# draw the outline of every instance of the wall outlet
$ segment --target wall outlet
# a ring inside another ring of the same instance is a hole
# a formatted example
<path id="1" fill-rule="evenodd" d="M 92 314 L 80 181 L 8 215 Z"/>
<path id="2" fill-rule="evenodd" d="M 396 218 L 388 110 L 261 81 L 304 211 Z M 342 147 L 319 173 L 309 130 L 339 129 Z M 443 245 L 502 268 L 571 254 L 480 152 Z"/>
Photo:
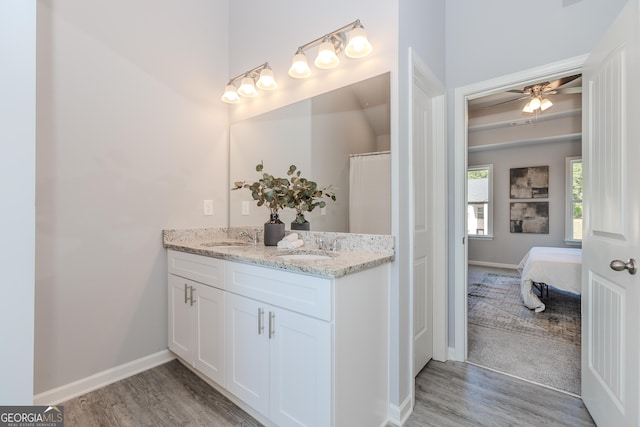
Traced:
<path id="1" fill-rule="evenodd" d="M 250 210 L 249 201 L 242 201 L 241 210 L 241 214 L 245 216 L 248 215 Z"/>
<path id="2" fill-rule="evenodd" d="M 207 215 L 208 216 L 213 215 L 213 200 L 203 200 L 203 215 Z"/>
<path id="3" fill-rule="evenodd" d="M 322 208 L 320 208 L 320 215 L 322 216 L 326 215 L 326 207 Z"/>

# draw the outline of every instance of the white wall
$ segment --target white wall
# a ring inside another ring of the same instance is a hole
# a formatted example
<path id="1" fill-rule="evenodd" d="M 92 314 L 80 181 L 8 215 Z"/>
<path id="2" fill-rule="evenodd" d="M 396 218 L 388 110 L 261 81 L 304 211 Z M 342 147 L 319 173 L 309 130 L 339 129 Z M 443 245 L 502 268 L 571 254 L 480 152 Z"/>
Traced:
<path id="1" fill-rule="evenodd" d="M 219 101 L 221 85 L 228 73 L 227 64 L 228 2 L 152 0 L 93 2 L 80 0 L 38 2 L 37 42 L 37 128 L 35 392 L 40 393 L 167 348 L 167 300 L 165 252 L 161 241 L 161 229 L 226 225 L 228 221 L 227 107 Z M 205 217 L 202 213 L 202 199 L 214 200 L 214 215 Z"/>
<path id="2" fill-rule="evenodd" d="M 626 0 L 599 1 L 595 0 L 582 0 L 575 2 L 544 0 L 534 3 L 497 0 L 488 7 L 486 3 L 473 0 L 459 0 L 447 3 L 446 16 L 446 85 L 449 92 L 449 145 L 448 149 L 449 165 L 449 216 L 454 217 L 454 203 L 456 195 L 453 190 L 454 180 L 454 109 L 453 96 L 455 88 L 525 70 L 588 53 L 621 9 Z M 454 276 L 456 246 L 452 244 L 449 249 L 449 297 L 450 329 L 449 341 L 453 343 L 455 326 L 453 291 L 460 278 Z M 523 30 L 530 16 L 533 24 L 541 24 L 542 29 L 528 38 Z M 449 231 L 450 241 L 454 239 L 454 228 L 452 223 Z"/>
<path id="3" fill-rule="evenodd" d="M 468 260 L 504 264 L 517 265 L 529 249 L 534 246 L 544 246 L 563 247 L 565 235 L 566 188 L 565 179 L 565 158 L 581 155 L 581 140 L 556 143 L 494 149 L 469 153 L 468 166 L 493 164 L 493 240 L 470 238 L 468 246 Z M 509 178 L 510 168 L 527 167 L 530 166 L 549 166 L 549 198 L 540 201 L 549 201 L 549 234 L 511 233 L 509 203 L 516 201 L 509 198 Z"/>
<path id="4" fill-rule="evenodd" d="M 0 3 L 0 55 L 3 59 L 0 69 L 0 169 L 0 196 L 3 208 L 0 212 L 0 216 L 3 226 L 3 244 L 0 249 L 0 257 L 3 261 L 3 277 L 0 283 L 0 340 L 2 347 L 0 354 L 0 405 L 32 405 L 33 399 L 34 296 L 35 230 L 35 129 L 36 97 L 35 76 L 36 26 L 36 4 L 34 0 L 5 0 Z"/>

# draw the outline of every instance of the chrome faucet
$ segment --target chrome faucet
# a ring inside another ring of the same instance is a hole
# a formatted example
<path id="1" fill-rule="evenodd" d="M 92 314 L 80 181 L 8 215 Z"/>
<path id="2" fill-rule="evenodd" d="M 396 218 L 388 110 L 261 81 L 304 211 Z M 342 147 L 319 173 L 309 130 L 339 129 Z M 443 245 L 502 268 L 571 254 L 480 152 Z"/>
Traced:
<path id="1" fill-rule="evenodd" d="M 318 237 L 316 241 L 319 250 L 329 250 L 334 252 L 338 251 L 339 247 L 339 239 L 341 239 L 341 237 L 337 237 L 328 244 L 322 238 Z"/>
<path id="2" fill-rule="evenodd" d="M 326 250 L 325 243 L 323 239 L 319 237 L 316 240 L 317 245 L 318 243 L 318 249 L 321 250 Z"/>

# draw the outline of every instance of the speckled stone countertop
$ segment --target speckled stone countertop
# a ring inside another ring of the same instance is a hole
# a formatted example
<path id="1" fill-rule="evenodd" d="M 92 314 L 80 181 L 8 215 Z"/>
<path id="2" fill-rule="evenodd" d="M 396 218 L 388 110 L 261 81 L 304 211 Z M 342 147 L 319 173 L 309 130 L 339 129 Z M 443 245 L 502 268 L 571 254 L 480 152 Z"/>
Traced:
<path id="1" fill-rule="evenodd" d="M 239 236 L 242 231 L 251 233 L 263 228 L 235 228 L 212 228 L 177 230 L 163 230 L 163 246 L 169 249 L 222 259 L 259 265 L 291 271 L 336 278 L 380 265 L 394 260 L 394 236 L 373 235 L 327 232 L 297 231 L 298 235 L 306 243 L 301 247 L 289 250 L 264 245 L 261 239 L 257 244 L 250 243 L 247 238 Z M 281 256 L 289 254 L 327 255 L 329 259 L 307 260 L 285 259 Z M 316 241 L 319 237 L 329 244 L 338 238 L 338 251 L 319 250 Z"/>

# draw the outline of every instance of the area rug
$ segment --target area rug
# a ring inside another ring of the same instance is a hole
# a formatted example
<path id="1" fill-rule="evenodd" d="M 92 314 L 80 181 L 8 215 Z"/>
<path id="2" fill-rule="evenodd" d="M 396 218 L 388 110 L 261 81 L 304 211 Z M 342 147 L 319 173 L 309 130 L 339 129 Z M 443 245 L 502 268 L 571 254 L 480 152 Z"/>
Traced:
<path id="1" fill-rule="evenodd" d="M 540 313 L 530 310 L 523 305 L 520 295 L 520 277 L 487 272 L 479 283 L 470 283 L 468 289 L 468 358 L 470 362 L 578 395 L 580 394 L 580 365 L 581 325 L 580 296 L 549 287 L 549 297 L 544 299 L 546 310 Z"/>

